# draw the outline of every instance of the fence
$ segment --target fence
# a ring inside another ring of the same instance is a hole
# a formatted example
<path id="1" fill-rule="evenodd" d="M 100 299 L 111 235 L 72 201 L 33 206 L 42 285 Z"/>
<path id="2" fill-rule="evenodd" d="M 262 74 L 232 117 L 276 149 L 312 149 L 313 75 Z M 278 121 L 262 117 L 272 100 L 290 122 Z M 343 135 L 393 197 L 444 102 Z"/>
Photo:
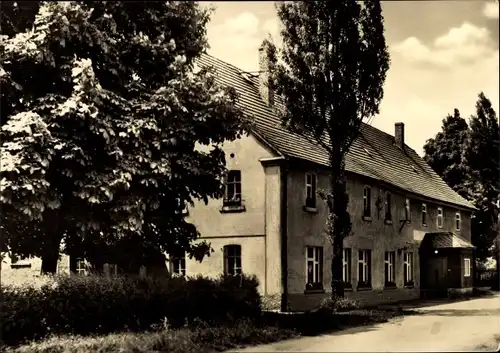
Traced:
<path id="1" fill-rule="evenodd" d="M 498 273 L 496 269 L 476 269 L 474 279 L 474 287 L 486 287 L 490 288 L 494 290 L 498 290 L 499 282 Z"/>

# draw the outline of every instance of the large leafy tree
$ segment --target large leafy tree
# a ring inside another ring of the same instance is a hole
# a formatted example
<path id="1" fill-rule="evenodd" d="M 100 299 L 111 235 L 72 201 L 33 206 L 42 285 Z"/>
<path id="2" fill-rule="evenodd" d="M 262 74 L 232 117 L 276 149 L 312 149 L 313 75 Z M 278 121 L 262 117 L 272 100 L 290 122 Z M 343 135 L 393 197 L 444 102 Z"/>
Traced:
<path id="1" fill-rule="evenodd" d="M 464 197 L 470 198 L 469 190 L 467 184 L 467 172 L 463 160 L 464 149 L 468 134 L 469 128 L 465 119 L 461 117 L 458 109 L 454 109 L 454 114 L 449 116 L 442 120 L 442 131 L 438 132 L 435 137 L 428 140 L 424 146 L 424 159 L 448 185 Z"/>
<path id="2" fill-rule="evenodd" d="M 245 130 L 245 121 L 236 104 L 235 90 L 217 85 L 212 70 L 196 68 L 195 61 L 207 47 L 206 24 L 209 20 L 209 11 L 201 9 L 196 2 L 122 2 L 81 1 L 77 2 L 41 2 L 32 30 L 0 38 L 0 72 L 2 96 L 1 163 L 0 201 L 4 228 L 3 245 L 20 256 L 42 256 L 42 272 L 55 272 L 61 242 L 102 263 L 115 246 L 130 249 L 138 263 L 147 261 L 147 249 L 162 252 L 184 251 L 200 260 L 209 251 L 209 244 L 194 241 L 199 234 L 194 226 L 186 221 L 182 211 L 187 203 L 221 196 L 225 157 L 220 145 L 223 141 L 237 139 Z"/>
<path id="3" fill-rule="evenodd" d="M 498 233 L 498 222 L 500 190 L 500 132 L 498 119 L 490 101 L 481 91 L 476 104 L 476 114 L 470 118 L 469 124 L 470 128 L 469 138 L 465 146 L 464 161 L 469 179 L 468 187 L 471 191 L 473 200 L 478 209 L 472 220 L 472 235 L 474 244 L 478 247 L 478 257 L 483 258 L 489 255 L 495 238 Z"/>
<path id="4" fill-rule="evenodd" d="M 342 270 L 342 257 L 343 239 L 351 233 L 351 223 L 348 211 L 348 196 L 346 190 L 345 159 L 351 145 L 358 135 L 363 121 L 376 115 L 383 95 L 383 86 L 389 65 L 389 55 L 385 41 L 382 11 L 379 1 L 358 2 L 353 0 L 340 1 L 304 2 L 277 2 L 277 14 L 283 26 L 281 33 L 284 47 L 279 51 L 272 42 L 266 42 L 270 63 L 272 87 L 282 101 L 281 117 L 284 126 L 323 147 L 329 155 L 331 177 L 329 192 L 325 195 L 328 201 L 329 213 L 327 232 L 333 242 L 332 280 L 332 297 L 343 296 Z"/>

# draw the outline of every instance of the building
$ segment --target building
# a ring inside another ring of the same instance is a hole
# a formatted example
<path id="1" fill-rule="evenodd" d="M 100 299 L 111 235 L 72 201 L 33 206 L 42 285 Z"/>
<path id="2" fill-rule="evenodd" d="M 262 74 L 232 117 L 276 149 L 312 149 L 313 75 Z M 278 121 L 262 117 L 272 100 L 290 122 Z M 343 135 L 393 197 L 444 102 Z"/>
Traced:
<path id="1" fill-rule="evenodd" d="M 283 129 L 275 112 L 274 93 L 267 88 L 266 59 L 260 52 L 260 75 L 252 75 L 209 55 L 201 56 L 199 66 L 213 66 L 220 83 L 234 87 L 240 95 L 239 102 L 243 111 L 254 120 L 254 127 L 248 136 L 224 144 L 228 171 L 225 198 L 211 201 L 207 205 L 200 203 L 189 209 L 186 218 L 198 227 L 202 239 L 210 243 L 214 251 L 202 263 L 182 257 L 169 259 L 170 271 L 182 275 L 255 274 L 260 282 L 260 292 L 267 297 L 280 299 L 282 310 L 304 310 L 316 307 L 330 292 L 332 247 L 324 231 L 327 217 L 327 206 L 317 195 L 318 189 L 328 189 L 328 156 L 323 149 L 301 137 Z M 405 128 L 403 123 L 396 123 L 394 137 L 364 123 L 359 137 L 354 143 L 346 159 L 350 213 L 354 233 L 344 240 L 343 275 L 347 296 L 367 304 L 373 304 L 417 298 L 423 293 L 441 293 L 472 290 L 474 256 L 472 251 L 470 225 L 473 205 L 456 193 L 404 142 Z M 68 260 L 64 260 L 65 268 L 70 268 Z"/>
<path id="2" fill-rule="evenodd" d="M 198 228 L 203 239 L 211 243 L 214 252 L 201 263 L 184 259 L 173 259 L 171 268 L 177 272 L 192 274 L 244 273 L 255 274 L 259 279 L 263 296 L 281 296 L 284 310 L 302 310 L 314 307 L 329 295 L 331 279 L 331 244 L 324 231 L 328 208 L 316 194 L 317 190 L 328 188 L 328 156 L 324 150 L 301 137 L 283 129 L 274 111 L 274 94 L 266 87 L 266 61 L 261 51 L 259 75 L 252 75 L 207 54 L 200 59 L 199 65 L 214 67 L 220 83 L 234 87 L 240 94 L 240 104 L 245 113 L 252 117 L 255 125 L 249 136 L 225 144 L 228 172 L 225 198 L 190 208 L 188 217 Z M 472 290 L 473 253 L 471 244 L 470 219 L 474 206 L 451 189 L 416 153 L 404 143 L 405 131 L 403 123 L 395 123 L 395 137 L 365 124 L 347 157 L 346 168 L 348 177 L 349 209 L 353 226 L 353 234 L 344 240 L 343 274 L 347 296 L 371 304 L 417 298 L 422 292 L 438 294 L 447 292 Z"/>

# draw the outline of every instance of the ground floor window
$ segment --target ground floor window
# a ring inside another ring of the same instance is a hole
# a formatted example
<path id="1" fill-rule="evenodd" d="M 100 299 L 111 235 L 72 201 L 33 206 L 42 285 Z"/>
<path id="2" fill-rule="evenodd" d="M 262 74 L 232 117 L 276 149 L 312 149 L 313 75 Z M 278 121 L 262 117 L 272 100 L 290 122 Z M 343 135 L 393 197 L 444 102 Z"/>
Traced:
<path id="1" fill-rule="evenodd" d="M 322 285 L 323 277 L 323 247 L 307 247 L 306 251 L 307 253 L 307 259 L 306 263 L 307 269 L 307 278 L 306 289 L 323 289 L 323 283 Z"/>
<path id="2" fill-rule="evenodd" d="M 470 277 L 471 275 L 471 259 L 469 258 L 464 258 L 464 277 Z"/>
<path id="3" fill-rule="evenodd" d="M 241 253 L 241 245 L 226 245 L 224 248 L 224 273 L 227 275 L 237 275 L 242 274 Z"/>
<path id="4" fill-rule="evenodd" d="M 76 258 L 75 261 L 75 273 L 78 275 L 86 275 L 87 273 L 87 268 L 85 259 L 81 258 Z"/>
<path id="5" fill-rule="evenodd" d="M 394 250 L 389 252 L 385 252 L 385 259 L 384 263 L 385 271 L 385 286 L 388 287 L 393 287 L 396 285 L 395 282 L 395 254 Z"/>
<path id="6" fill-rule="evenodd" d="M 186 258 L 185 253 L 183 253 L 177 256 L 172 256 L 170 259 L 170 270 L 173 275 L 180 276 L 185 276 L 186 274 Z"/>
<path id="7" fill-rule="evenodd" d="M 359 250 L 358 259 L 358 287 L 371 287 L 371 250 Z"/>
<path id="8" fill-rule="evenodd" d="M 404 285 L 406 286 L 410 286 L 414 285 L 413 278 L 413 253 L 411 252 L 405 252 L 404 255 Z"/>
<path id="9" fill-rule="evenodd" d="M 343 281 L 345 285 L 350 286 L 351 284 L 351 249 L 345 248 L 347 249 L 343 249 Z"/>

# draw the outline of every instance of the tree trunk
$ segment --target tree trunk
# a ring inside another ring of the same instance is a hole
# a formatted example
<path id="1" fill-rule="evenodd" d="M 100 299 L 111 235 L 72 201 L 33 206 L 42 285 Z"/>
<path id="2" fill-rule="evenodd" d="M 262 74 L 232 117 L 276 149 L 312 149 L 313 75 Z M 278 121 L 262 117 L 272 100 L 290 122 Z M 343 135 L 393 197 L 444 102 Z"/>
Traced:
<path id="1" fill-rule="evenodd" d="M 332 299 L 334 300 L 339 297 L 344 297 L 343 268 L 343 241 L 345 237 L 349 235 L 351 228 L 350 218 L 347 211 L 348 199 L 346 188 L 345 171 L 345 158 L 339 153 L 331 157 L 331 177 L 330 181 L 331 193 L 331 202 L 329 202 L 329 225 L 328 230 L 332 242 L 333 256 L 331 265 L 332 279 Z"/>
<path id="2" fill-rule="evenodd" d="M 44 219 L 42 223 L 45 234 L 45 243 L 43 247 L 42 255 L 42 259 L 41 274 L 56 274 L 62 236 L 59 230 L 59 221 L 57 211 L 51 211 L 44 213 Z"/>

